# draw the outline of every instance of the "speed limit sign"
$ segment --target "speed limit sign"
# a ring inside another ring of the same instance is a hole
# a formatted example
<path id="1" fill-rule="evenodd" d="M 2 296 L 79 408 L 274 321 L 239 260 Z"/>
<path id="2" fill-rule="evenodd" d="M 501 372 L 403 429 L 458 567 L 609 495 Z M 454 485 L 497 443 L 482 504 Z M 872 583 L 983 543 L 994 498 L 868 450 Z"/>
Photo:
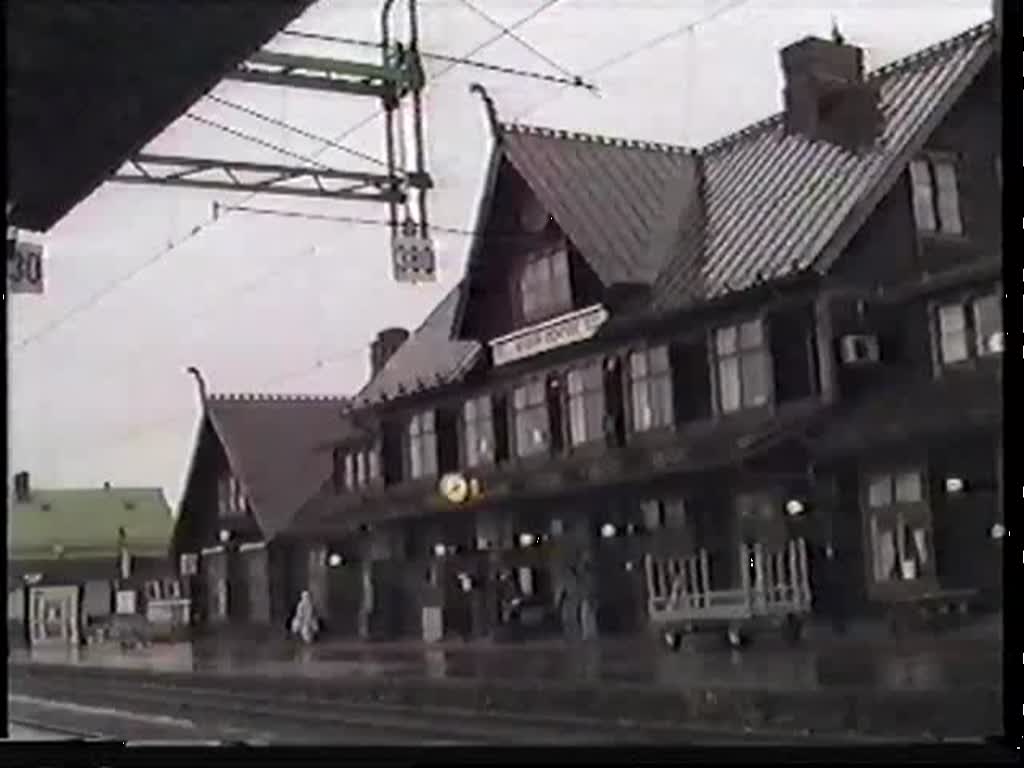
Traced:
<path id="1" fill-rule="evenodd" d="M 8 291 L 12 293 L 26 293 L 43 294 L 43 248 L 39 244 L 7 239 L 7 283 Z"/>

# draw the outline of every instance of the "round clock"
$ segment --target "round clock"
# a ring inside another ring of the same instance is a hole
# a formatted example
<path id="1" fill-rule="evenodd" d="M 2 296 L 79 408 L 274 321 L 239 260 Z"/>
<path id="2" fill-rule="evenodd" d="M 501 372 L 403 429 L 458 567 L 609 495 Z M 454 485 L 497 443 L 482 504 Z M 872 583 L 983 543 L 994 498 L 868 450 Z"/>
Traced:
<path id="1" fill-rule="evenodd" d="M 536 198 L 530 197 L 523 205 L 520 214 L 520 223 L 522 227 L 527 233 L 534 234 L 540 233 L 547 225 L 549 217 L 547 212 Z"/>
<path id="2" fill-rule="evenodd" d="M 449 502 L 457 504 L 465 502 L 469 495 L 469 484 L 465 477 L 457 473 L 450 473 L 445 475 L 440 479 L 439 488 L 440 492 Z"/>

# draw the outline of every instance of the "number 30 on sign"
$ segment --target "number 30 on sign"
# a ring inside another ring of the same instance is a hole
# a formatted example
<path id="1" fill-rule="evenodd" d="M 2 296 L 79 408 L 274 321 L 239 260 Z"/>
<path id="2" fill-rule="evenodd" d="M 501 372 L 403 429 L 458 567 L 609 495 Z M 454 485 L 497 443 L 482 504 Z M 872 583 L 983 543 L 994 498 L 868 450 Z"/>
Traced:
<path id="1" fill-rule="evenodd" d="M 30 293 L 39 294 L 43 293 L 43 249 L 41 245 L 21 241 L 7 240 L 7 288 L 10 293 Z"/>

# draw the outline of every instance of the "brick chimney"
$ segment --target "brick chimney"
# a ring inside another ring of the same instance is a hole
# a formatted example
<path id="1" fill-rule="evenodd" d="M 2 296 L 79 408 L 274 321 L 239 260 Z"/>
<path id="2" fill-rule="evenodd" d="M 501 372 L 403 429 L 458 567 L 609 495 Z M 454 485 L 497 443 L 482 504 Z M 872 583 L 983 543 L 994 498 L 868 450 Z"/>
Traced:
<path id="1" fill-rule="evenodd" d="M 371 366 L 371 378 L 376 376 L 394 354 L 410 336 L 409 332 L 405 328 L 393 327 L 381 331 L 372 343 L 370 348 Z"/>
<path id="2" fill-rule="evenodd" d="M 27 502 L 30 498 L 31 493 L 30 482 L 30 474 L 26 471 L 22 471 L 14 474 L 14 493 L 15 501 L 20 502 Z"/>
<path id="3" fill-rule="evenodd" d="M 884 123 L 879 104 L 878 84 L 865 81 L 864 73 L 863 50 L 846 42 L 834 27 L 832 40 L 809 37 L 783 48 L 780 55 L 785 82 L 784 97 L 785 110 L 784 119 L 787 133 L 803 135 L 814 140 L 826 141 L 853 151 L 871 146 L 880 134 Z"/>

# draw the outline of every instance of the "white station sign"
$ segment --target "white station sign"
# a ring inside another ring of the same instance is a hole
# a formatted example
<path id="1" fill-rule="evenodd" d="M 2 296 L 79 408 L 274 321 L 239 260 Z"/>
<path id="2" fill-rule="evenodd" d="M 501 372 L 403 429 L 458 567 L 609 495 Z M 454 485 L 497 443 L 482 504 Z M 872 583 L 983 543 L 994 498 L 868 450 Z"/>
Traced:
<path id="1" fill-rule="evenodd" d="M 490 341 L 493 363 L 497 366 L 525 358 L 588 339 L 595 335 L 610 315 L 605 307 L 599 304 L 560 316 L 528 328 L 522 329 Z"/>

